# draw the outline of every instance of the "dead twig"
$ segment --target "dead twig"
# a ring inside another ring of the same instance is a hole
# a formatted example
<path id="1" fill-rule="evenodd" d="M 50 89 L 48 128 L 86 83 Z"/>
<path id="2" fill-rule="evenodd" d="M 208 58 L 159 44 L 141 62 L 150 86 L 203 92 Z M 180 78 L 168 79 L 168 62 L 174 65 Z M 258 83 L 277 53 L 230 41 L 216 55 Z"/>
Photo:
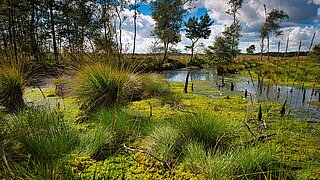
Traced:
<path id="1" fill-rule="evenodd" d="M 244 122 L 248 130 L 255 139 L 256 137 L 253 132 L 252 132 L 250 127 L 249 126 L 246 122 Z"/>
<path id="2" fill-rule="evenodd" d="M 160 162 L 162 162 L 171 172 L 172 170 L 172 168 L 169 164 L 169 163 L 163 160 L 162 160 L 148 152 L 143 150 L 137 149 L 130 147 L 126 146 L 125 142 L 123 145 L 125 149 L 129 150 L 133 152 L 139 152 L 147 155 L 155 159 Z"/>

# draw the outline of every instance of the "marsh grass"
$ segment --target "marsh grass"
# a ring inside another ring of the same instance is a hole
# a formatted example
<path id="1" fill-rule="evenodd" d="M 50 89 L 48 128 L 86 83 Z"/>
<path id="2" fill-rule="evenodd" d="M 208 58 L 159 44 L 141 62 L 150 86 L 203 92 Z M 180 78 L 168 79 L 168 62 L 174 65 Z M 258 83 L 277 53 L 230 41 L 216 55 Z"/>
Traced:
<path id="1" fill-rule="evenodd" d="M 145 97 L 159 96 L 164 95 L 164 94 L 169 92 L 169 84 L 165 81 L 164 77 L 159 74 L 153 73 L 149 73 L 151 74 L 142 74 L 141 80 L 142 90 L 144 94 Z"/>
<path id="2" fill-rule="evenodd" d="M 82 108 L 90 112 L 94 111 L 101 107 L 111 107 L 125 104 L 128 100 L 128 96 L 135 94 L 139 87 L 139 80 L 135 75 L 128 71 L 122 71 L 113 68 L 109 65 L 103 64 L 97 64 L 88 66 L 79 71 L 76 77 L 75 86 L 75 90 L 77 95 L 82 101 Z"/>
<path id="3" fill-rule="evenodd" d="M 173 125 L 175 127 L 180 130 L 183 135 L 184 141 L 189 141 L 193 140 L 203 144 L 207 149 L 221 148 L 227 144 L 228 140 L 228 136 L 231 131 L 232 127 L 229 123 L 220 118 L 208 113 L 198 113 L 200 114 L 181 117 L 175 118 L 170 121 Z"/>
<path id="4" fill-rule="evenodd" d="M 116 108 L 111 110 L 103 108 L 98 111 L 94 117 L 98 123 L 99 122 L 102 125 L 110 128 L 115 134 L 115 136 L 119 139 L 117 140 L 125 139 L 131 136 L 132 138 L 138 137 L 144 135 L 149 131 L 153 124 L 152 123 L 147 117 L 138 113 L 122 108 Z"/>
<path id="5" fill-rule="evenodd" d="M 19 72 L 19 70 L 13 67 L 6 67 L 0 66 L 0 105 L 5 106 L 8 111 L 12 112 L 17 111 L 23 108 L 25 104 L 23 99 L 24 81 L 23 75 Z"/>
<path id="6" fill-rule="evenodd" d="M 199 172 L 209 179 L 244 179 L 263 179 L 274 178 L 275 176 L 280 174 L 276 169 L 278 161 L 276 155 L 277 154 L 276 149 L 267 145 L 258 145 L 254 147 L 239 147 L 238 149 L 226 151 L 219 151 L 215 152 L 210 150 L 206 151 L 204 146 L 196 142 L 192 142 L 187 146 L 186 151 L 186 155 L 184 161 L 185 165 L 190 169 L 196 172 Z"/>
<path id="7" fill-rule="evenodd" d="M 82 154 L 86 154 L 91 155 L 99 153 L 104 146 L 106 145 L 110 145 L 114 139 L 114 135 L 110 128 L 99 124 L 96 124 L 93 129 L 89 129 L 81 134 L 80 136 L 80 140 L 79 153 Z"/>
<path id="8" fill-rule="evenodd" d="M 78 135 L 75 130 L 63 121 L 63 117 L 60 115 L 47 109 L 32 109 L 23 111 L 12 117 L 9 122 L 9 132 L 8 132 L 19 146 L 22 153 L 29 155 L 32 161 L 39 162 L 48 163 L 61 158 L 68 154 L 79 144 L 79 140 Z"/>
<path id="9" fill-rule="evenodd" d="M 95 123 L 95 128 L 84 133 L 86 133 L 83 144 L 89 143 L 83 147 L 87 147 L 89 153 L 96 159 L 104 159 L 108 156 L 119 151 L 123 147 L 123 143 L 132 143 L 140 137 L 147 134 L 147 133 L 151 128 L 153 124 L 148 118 L 133 111 L 127 110 L 123 108 L 115 108 L 111 109 L 107 108 L 102 108 L 92 116 Z"/>
<path id="10" fill-rule="evenodd" d="M 167 124 L 168 125 L 164 125 L 158 126 L 149 134 L 145 140 L 146 148 L 148 152 L 149 152 L 160 159 L 164 161 L 168 164 L 173 164 L 178 162 L 182 155 L 182 150 L 183 144 L 179 130 Z"/>

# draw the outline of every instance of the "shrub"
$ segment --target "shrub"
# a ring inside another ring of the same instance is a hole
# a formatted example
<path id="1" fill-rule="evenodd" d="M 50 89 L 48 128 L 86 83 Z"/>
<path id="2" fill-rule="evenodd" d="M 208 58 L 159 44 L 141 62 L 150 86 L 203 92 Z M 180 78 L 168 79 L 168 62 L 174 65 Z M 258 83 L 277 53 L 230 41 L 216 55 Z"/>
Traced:
<path id="1" fill-rule="evenodd" d="M 9 133 L 20 146 L 23 153 L 30 155 L 31 159 L 37 162 L 52 162 L 53 160 L 61 158 L 63 155 L 67 154 L 78 145 L 79 139 L 76 131 L 63 121 L 63 118 L 58 114 L 47 109 L 30 109 L 22 112 L 11 118 L 9 122 L 10 129 Z"/>
<path id="2" fill-rule="evenodd" d="M 15 68 L 7 66 L 3 66 L 1 67 L 0 68 L 0 105 L 4 106 L 7 110 L 11 112 L 19 110 L 24 107 L 23 94 L 23 77 L 21 73 Z"/>
<path id="3" fill-rule="evenodd" d="M 206 64 L 206 61 L 204 59 L 195 57 L 196 58 L 191 59 L 193 60 L 188 61 L 187 66 L 193 66 L 201 68 L 202 66 Z"/>
<path id="4" fill-rule="evenodd" d="M 86 67 L 78 72 L 76 79 L 75 88 L 77 96 L 82 100 L 82 108 L 90 112 L 94 111 L 101 107 L 111 107 L 125 104 L 128 100 L 128 95 L 129 97 L 137 92 L 140 87 L 139 84 L 140 83 L 138 77 L 134 74 L 124 70 L 115 69 L 108 65 L 102 64 L 94 64 Z"/>

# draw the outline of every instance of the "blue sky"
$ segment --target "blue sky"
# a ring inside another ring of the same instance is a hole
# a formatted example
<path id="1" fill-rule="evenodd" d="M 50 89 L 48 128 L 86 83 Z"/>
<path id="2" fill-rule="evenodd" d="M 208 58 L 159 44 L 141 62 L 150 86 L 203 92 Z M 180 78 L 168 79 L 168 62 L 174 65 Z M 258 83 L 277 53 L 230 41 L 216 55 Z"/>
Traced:
<path id="1" fill-rule="evenodd" d="M 259 30 L 265 18 L 264 13 L 263 4 L 266 4 L 268 12 L 274 9 L 282 9 L 288 14 L 290 18 L 281 23 L 283 35 L 279 37 L 271 37 L 270 41 L 271 43 L 270 50 L 276 50 L 278 42 L 281 42 L 281 47 L 285 46 L 286 39 L 290 38 L 289 47 L 289 51 L 296 51 L 298 47 L 299 41 L 302 41 L 302 50 L 307 50 L 314 32 L 318 33 L 315 39 L 315 44 L 320 44 L 320 0 L 244 0 L 243 6 L 240 10 L 239 19 L 242 26 L 242 36 L 240 40 L 239 48 L 244 52 L 247 47 L 253 44 L 259 49 L 260 45 Z M 190 11 L 185 19 L 187 20 L 191 16 L 200 16 L 207 12 L 215 22 L 211 27 L 212 33 L 209 39 L 200 41 L 206 46 L 213 44 L 215 36 L 220 35 L 226 25 L 229 25 L 232 21 L 232 17 L 225 13 L 229 7 L 226 0 L 198 0 L 188 6 L 190 7 L 197 7 Z M 155 23 L 151 16 L 151 10 L 147 4 L 143 4 L 139 9 L 141 13 L 138 17 L 138 34 L 137 51 L 141 53 L 147 53 L 156 40 L 150 35 Z M 133 43 L 133 25 L 132 12 L 127 11 L 128 18 L 125 23 L 124 28 L 125 35 L 124 38 L 127 50 L 130 51 Z M 184 36 L 184 32 L 182 32 L 182 42 L 178 44 L 174 47 L 186 53 L 185 46 L 190 44 L 190 41 Z M 198 48 L 199 53 L 204 48 Z"/>

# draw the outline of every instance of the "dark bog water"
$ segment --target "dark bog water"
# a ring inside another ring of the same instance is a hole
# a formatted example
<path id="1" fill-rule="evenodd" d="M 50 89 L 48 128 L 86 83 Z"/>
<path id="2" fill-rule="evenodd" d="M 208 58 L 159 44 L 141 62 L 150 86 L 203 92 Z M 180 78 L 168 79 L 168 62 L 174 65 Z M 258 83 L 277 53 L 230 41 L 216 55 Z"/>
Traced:
<path id="1" fill-rule="evenodd" d="M 287 108 L 287 112 L 291 109 L 291 114 L 298 119 L 305 119 L 309 121 L 315 121 L 320 122 L 320 114 L 319 105 L 313 104 L 319 101 L 320 89 L 315 89 L 313 94 L 311 87 L 305 87 L 305 88 L 289 86 L 277 86 L 273 84 L 265 84 L 258 87 L 258 81 L 252 81 L 250 77 L 246 77 L 235 75 L 228 75 L 224 77 L 224 82 L 225 84 L 222 88 L 222 76 L 217 76 L 213 69 L 192 69 L 190 75 L 189 80 L 190 82 L 199 80 L 207 82 L 202 84 L 202 86 L 210 86 L 214 90 L 218 90 L 219 93 L 205 94 L 212 97 L 224 95 L 244 95 L 246 90 L 249 98 L 251 94 L 251 96 L 255 101 L 272 102 L 276 102 L 283 103 L 286 101 Z M 185 82 L 186 77 L 189 69 L 179 69 L 177 70 L 171 70 L 165 72 L 166 79 L 170 82 Z M 201 93 L 201 91 L 196 91 L 197 87 L 195 85 L 195 93 Z M 233 86 L 233 91 L 231 91 L 231 86 Z"/>

